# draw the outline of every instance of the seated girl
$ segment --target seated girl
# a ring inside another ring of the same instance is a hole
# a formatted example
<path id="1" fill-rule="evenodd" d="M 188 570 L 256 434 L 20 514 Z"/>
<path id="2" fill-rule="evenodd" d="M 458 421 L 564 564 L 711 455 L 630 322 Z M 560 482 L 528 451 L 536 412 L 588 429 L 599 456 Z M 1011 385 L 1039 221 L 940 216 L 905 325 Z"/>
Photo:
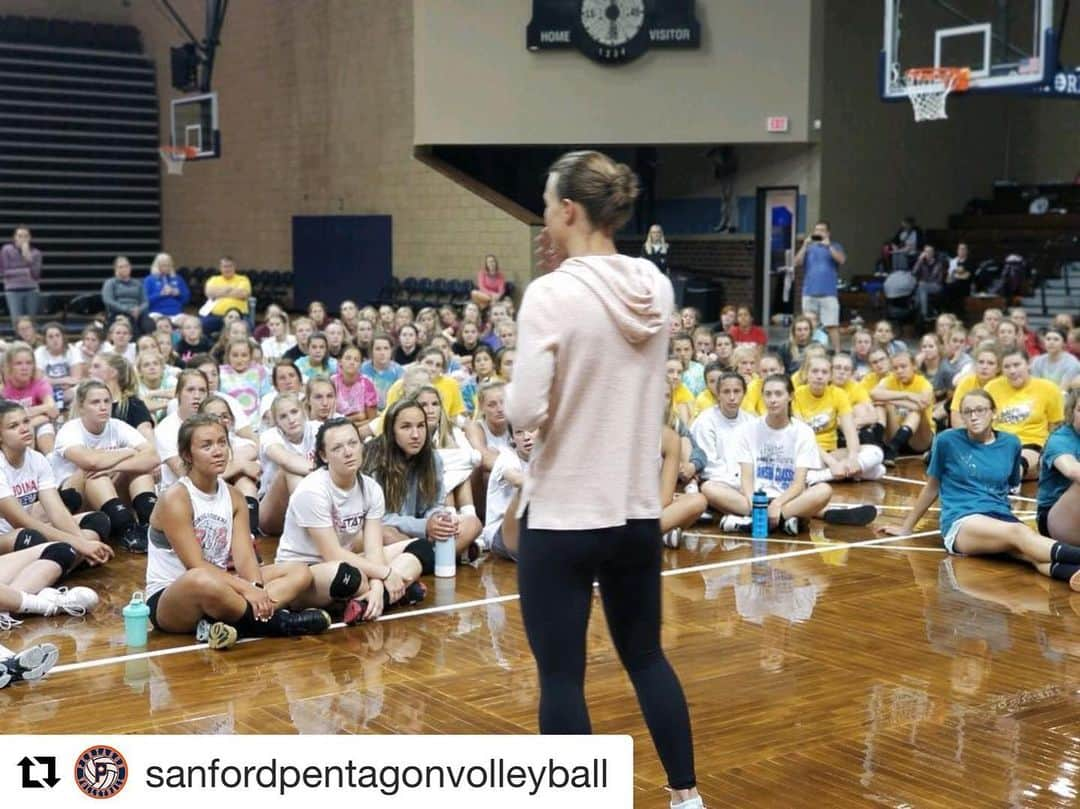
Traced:
<path id="1" fill-rule="evenodd" d="M 498 449 L 487 484 L 484 528 L 479 543 L 497 556 L 516 562 L 518 557 L 518 543 L 520 535 L 520 526 L 517 516 L 519 497 L 534 444 L 535 431 L 513 430 L 510 445 Z"/>
<path id="2" fill-rule="evenodd" d="M 1080 389 L 1073 388 L 1066 398 L 1065 414 L 1068 420 L 1051 434 L 1045 445 L 1042 455 L 1037 503 L 1037 523 L 1040 534 L 1073 545 L 1080 545 Z"/>
<path id="3" fill-rule="evenodd" d="M 885 475 L 882 449 L 874 444 L 861 445 L 850 400 L 845 392 L 830 382 L 832 364 L 827 357 L 809 357 L 803 367 L 807 371 L 808 384 L 796 388 L 793 403 L 793 416 L 813 429 L 819 449 L 821 468 L 810 470 L 807 478 L 810 483 L 834 480 L 876 480 Z M 845 440 L 845 447 L 839 450 L 839 437 L 842 433 Z"/>
<path id="4" fill-rule="evenodd" d="M 270 375 L 272 390 L 262 397 L 259 408 L 260 430 L 272 425 L 269 416 L 270 409 L 275 398 L 282 393 L 295 393 L 302 396 L 303 388 L 302 376 L 292 360 L 282 359 L 275 362 L 271 370 Z"/>
<path id="5" fill-rule="evenodd" d="M 339 415 L 337 407 L 337 393 L 334 385 L 327 377 L 315 377 L 308 381 L 304 388 L 303 399 L 308 418 L 318 422 L 322 422 Z"/>
<path id="6" fill-rule="evenodd" d="M 676 494 L 682 449 L 680 437 L 674 429 L 665 425 L 663 429 L 661 443 L 661 506 L 660 527 L 663 542 L 667 547 L 678 548 L 680 544 L 683 530 L 695 524 L 705 511 L 708 504 L 705 495 L 699 492 Z"/>
<path id="7" fill-rule="evenodd" d="M 1032 377 L 1026 352 L 1021 347 L 1004 351 L 1002 358 L 1002 377 L 987 383 L 985 389 L 997 405 L 994 429 L 1015 435 L 1020 439 L 1022 447 L 1021 460 L 1022 480 L 1033 480 L 1038 477 L 1041 452 L 1050 435 L 1064 420 L 1062 391 L 1051 381 Z"/>
<path id="8" fill-rule="evenodd" d="M 153 439 L 154 420 L 146 404 L 137 396 L 138 382 L 133 366 L 123 357 L 114 353 L 103 353 L 94 358 L 90 367 L 90 378 L 102 382 L 108 389 L 112 398 L 112 417 L 125 423 L 138 431 L 149 441 Z"/>
<path id="9" fill-rule="evenodd" d="M 980 344 L 973 352 L 974 360 L 968 373 L 957 378 L 954 392 L 950 406 L 950 423 L 952 427 L 963 427 L 964 423 L 960 412 L 960 404 L 965 396 L 973 389 L 984 389 L 989 382 L 999 377 L 1001 364 L 999 350 L 996 344 L 991 341 L 987 341 Z"/>
<path id="10" fill-rule="evenodd" d="M 220 367 L 220 391 L 233 397 L 239 403 L 245 419 L 237 425 L 257 430 L 259 426 L 259 408 L 262 397 L 270 391 L 269 375 L 263 363 L 255 363 L 252 359 L 252 342 L 247 338 L 228 340 L 225 350 L 227 363 Z"/>
<path id="11" fill-rule="evenodd" d="M 886 375 L 870 393 L 872 401 L 884 408 L 884 466 L 894 466 L 898 456 L 902 454 L 922 454 L 930 447 L 934 433 L 933 409 L 934 403 L 934 392 L 931 383 L 916 372 L 912 355 L 905 349 L 896 352 L 891 358 L 892 372 Z"/>
<path id="12" fill-rule="evenodd" d="M 136 367 L 138 382 L 138 398 L 146 405 L 155 421 L 159 421 L 166 416 L 169 401 L 176 396 L 176 372 L 169 373 L 160 352 L 156 350 L 142 352 L 137 356 Z"/>
<path id="13" fill-rule="evenodd" d="M 386 333 L 378 333 L 372 338 L 371 351 L 371 358 L 363 361 L 360 367 L 360 373 L 374 384 L 377 395 L 377 408 L 381 410 L 386 404 L 386 395 L 390 388 L 403 375 L 403 368 L 393 357 L 393 348 L 391 338 Z M 410 323 L 402 331 L 415 335 L 415 328 Z M 413 357 L 419 352 L 420 346 L 414 346 Z"/>
<path id="14" fill-rule="evenodd" d="M 296 365 L 302 376 L 306 382 L 315 377 L 330 378 L 338 369 L 337 360 L 329 356 L 328 342 L 324 334 L 316 332 L 309 337 L 307 347 L 307 355 L 296 360 Z"/>
<path id="15" fill-rule="evenodd" d="M 254 428 L 248 423 L 244 409 L 234 397 L 221 390 L 220 379 L 220 369 L 218 364 L 210 354 L 202 354 L 193 356 L 186 367 L 200 370 L 207 380 L 209 393 L 215 394 L 223 398 L 229 405 L 235 421 L 237 434 L 252 440 L 257 440 L 257 434 Z M 175 402 L 170 402 L 169 409 L 170 414 L 175 411 Z"/>
<path id="16" fill-rule="evenodd" d="M 785 366 L 779 354 L 769 352 L 762 355 L 758 363 L 756 376 L 747 385 L 747 391 L 740 408 L 755 416 L 765 416 L 765 406 L 762 394 L 764 380 L 772 375 L 785 373 Z"/>
<path id="17" fill-rule="evenodd" d="M 212 348 L 212 344 L 206 337 L 203 332 L 201 320 L 195 316 L 187 316 L 181 321 L 180 332 L 180 339 L 176 345 L 176 352 L 183 363 L 189 363 L 192 357 L 202 354 L 208 354 Z"/>
<path id="18" fill-rule="evenodd" d="M 74 549 L 73 564 L 64 568 L 65 573 L 82 559 L 92 566 L 103 564 L 113 557 L 112 549 L 102 541 L 110 535 L 111 524 L 102 512 L 83 513 L 73 517 L 59 493 L 53 470 L 45 456 L 31 448 L 33 437 L 28 412 L 18 403 L 0 400 L 0 554 L 8 554 L 48 543 L 62 544 Z M 50 552 L 50 557 L 68 553 L 57 549 Z"/>
<path id="19" fill-rule="evenodd" d="M 271 408 L 271 415 L 274 426 L 259 435 L 259 461 L 262 468 L 260 488 L 258 493 L 261 531 L 274 536 L 281 533 L 289 497 L 301 480 L 314 469 L 315 439 L 321 422 L 309 420 L 296 394 L 279 394 Z"/>
<path id="20" fill-rule="evenodd" d="M 179 374 L 177 381 L 177 409 L 163 419 L 154 430 L 155 444 L 162 463 L 158 490 L 163 491 L 180 479 L 184 472 L 178 449 L 178 438 L 180 425 L 187 419 L 196 414 L 201 404 L 209 394 L 207 380 L 203 373 L 195 369 L 186 369 Z"/>
<path id="21" fill-rule="evenodd" d="M 26 408 L 34 431 L 35 447 L 45 455 L 53 450 L 56 430 L 54 424 L 60 414 L 53 388 L 36 367 L 33 350 L 27 343 L 15 342 L 9 346 L 3 358 L 3 398 L 18 403 Z"/>
<path id="22" fill-rule="evenodd" d="M 282 358 L 287 351 L 296 345 L 296 338 L 289 333 L 289 323 L 287 315 L 281 310 L 272 312 L 268 310 L 265 321 L 269 335 L 260 341 L 265 363 L 270 364 L 275 363 Z"/>
<path id="23" fill-rule="evenodd" d="M 236 489 L 244 498 L 249 511 L 249 521 L 253 535 L 258 535 L 260 531 L 257 493 L 261 470 L 258 459 L 258 444 L 238 435 L 234 431 L 235 426 L 229 406 L 219 395 L 210 395 L 203 400 L 198 409 L 199 414 L 213 415 L 225 426 L 229 437 L 230 457 L 226 470 L 222 474 L 223 479 Z"/>
<path id="24" fill-rule="evenodd" d="M 432 386 L 421 387 L 416 396 L 416 400 L 425 413 L 427 426 L 434 447 L 441 462 L 443 488 L 447 493 L 446 504 L 455 510 L 462 520 L 458 540 L 463 545 L 458 550 L 469 549 L 472 559 L 480 548 L 472 546 L 472 542 L 478 537 L 483 527 L 478 518 L 471 490 L 471 476 L 481 461 L 480 453 L 472 447 L 461 428 L 451 424 L 442 406 L 438 391 Z"/>
<path id="25" fill-rule="evenodd" d="M 132 325 L 126 317 L 120 315 L 111 325 L 108 330 L 108 339 L 102 347 L 102 352 L 119 354 L 130 363 L 134 363 L 136 356 L 136 347 L 133 341 L 134 335 Z"/>
<path id="26" fill-rule="evenodd" d="M 351 345 L 345 347 L 339 360 L 339 371 L 331 378 L 336 394 L 337 411 L 360 427 L 365 425 L 377 415 L 378 394 L 372 381 L 359 373 L 363 355 L 359 349 Z"/>
<path id="27" fill-rule="evenodd" d="M 807 485 L 807 472 L 819 466 L 819 454 L 813 432 L 809 426 L 791 418 L 791 408 L 794 392 L 789 378 L 781 374 L 766 378 L 763 388 L 767 414 L 741 427 L 734 438 L 735 458 L 740 465 L 741 502 L 732 504 L 731 514 L 750 515 L 752 498 L 756 491 L 763 491 L 770 499 L 768 510 L 769 529 L 781 528 L 785 534 L 795 535 L 804 530 L 810 517 L 819 517 L 832 524 L 865 525 L 874 519 L 877 510 L 872 506 L 860 506 L 852 508 L 829 508 L 833 489 L 826 483 Z"/>
<path id="28" fill-rule="evenodd" d="M 733 455 L 734 437 L 737 429 L 747 423 L 753 421 L 754 417 L 741 407 L 746 391 L 746 383 L 740 375 L 732 371 L 721 372 L 716 382 L 717 404 L 701 413 L 692 426 L 691 433 L 696 443 L 704 452 L 707 462 L 701 474 L 702 481 L 700 489 L 711 509 L 720 514 L 728 515 L 741 508 L 742 501 L 739 466 Z M 710 366 L 709 376 L 713 373 L 712 369 L 719 366 Z M 724 530 L 732 530 L 730 523 Z"/>
<path id="29" fill-rule="evenodd" d="M 77 511 L 82 503 L 105 514 L 110 520 L 110 536 L 131 552 L 146 553 L 146 527 L 157 499 L 154 488 L 154 472 L 161 462 L 154 443 L 123 421 L 111 417 L 113 400 L 107 385 L 97 380 L 86 380 L 77 387 L 75 400 L 77 417 L 65 423 L 59 431 L 51 461 L 62 499 L 71 511 Z"/>
<path id="30" fill-rule="evenodd" d="M 1016 435 L 992 429 L 998 408 L 988 391 L 976 389 L 966 394 L 961 403 L 961 414 L 966 427 L 946 430 L 936 438 L 927 472 L 927 480 L 910 512 L 898 527 L 883 527 L 884 532 L 901 537 L 910 534 L 931 505 L 941 496 L 940 530 L 945 550 L 951 554 L 1000 556 L 1007 554 L 1030 564 L 1042 574 L 1069 583 L 1071 590 L 1080 591 L 1080 547 L 1045 537 L 1023 524 L 1012 512 L 1009 502 L 1009 490 L 1021 483 L 1021 441 Z"/>
<path id="31" fill-rule="evenodd" d="M 197 415 L 182 423 L 177 443 L 186 474 L 164 493 L 150 520 L 150 551 L 147 565 L 146 590 L 151 622 L 157 630 L 172 633 L 196 633 L 196 639 L 208 641 L 211 649 L 223 649 L 234 645 L 239 637 L 307 635 L 327 631 L 331 617 L 321 609 L 293 611 L 275 606 L 290 603 L 311 586 L 311 572 L 304 566 L 259 566 L 252 545 L 246 539 L 250 534 L 248 512 L 242 497 L 220 477 L 228 465 L 229 446 L 226 428 L 212 416 Z M 231 558 L 235 574 L 226 571 Z"/>
<path id="32" fill-rule="evenodd" d="M 48 322 L 44 328 L 44 344 L 34 350 L 35 364 L 52 387 L 59 408 L 63 409 L 73 396 L 75 386 L 80 378 L 76 373 L 76 367 L 80 361 L 77 350 L 67 345 L 63 326 L 57 322 Z"/>
<path id="33" fill-rule="evenodd" d="M 421 602 L 427 589 L 418 581 L 424 565 L 421 559 L 432 554 L 431 544 L 422 538 L 383 545 L 382 518 L 385 508 L 382 491 L 376 481 L 359 472 L 364 452 L 357 427 L 347 419 L 338 417 L 321 425 L 316 437 L 316 469 L 302 480 L 290 498 L 275 563 L 287 568 L 298 564 L 310 570 L 313 582 L 294 602 L 301 607 L 342 607 L 346 625 L 377 618 L 387 606 L 400 602 L 411 604 Z"/>
<path id="34" fill-rule="evenodd" d="M 386 545 L 423 538 L 429 541 L 453 540 L 458 552 L 468 547 L 479 533 L 477 518 L 463 519 L 445 506 L 446 492 L 443 486 L 442 464 L 430 438 L 426 414 L 414 396 L 394 402 L 385 413 L 385 432 L 365 448 L 363 470 L 382 487 L 387 510 L 383 519 L 383 540 Z M 423 558 L 424 574 L 433 574 L 434 554 L 429 561 Z"/>

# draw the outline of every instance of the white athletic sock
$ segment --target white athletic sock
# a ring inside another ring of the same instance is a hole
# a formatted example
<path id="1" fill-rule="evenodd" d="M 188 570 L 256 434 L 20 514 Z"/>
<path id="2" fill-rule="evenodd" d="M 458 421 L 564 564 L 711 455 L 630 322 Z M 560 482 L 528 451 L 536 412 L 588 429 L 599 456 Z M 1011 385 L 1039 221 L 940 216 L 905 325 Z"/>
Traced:
<path id="1" fill-rule="evenodd" d="M 22 594 L 22 603 L 18 611 L 19 613 L 28 614 L 46 615 L 53 606 L 51 601 L 39 595 L 23 592 Z"/>
<path id="2" fill-rule="evenodd" d="M 807 483 L 811 485 L 822 482 L 825 482 L 833 480 L 833 475 L 830 469 L 826 466 L 820 469 L 813 469 L 808 471 L 807 476 Z"/>
<path id="3" fill-rule="evenodd" d="M 700 796 L 699 796 L 677 803 L 673 801 L 670 804 L 671 809 L 705 809 Z"/>

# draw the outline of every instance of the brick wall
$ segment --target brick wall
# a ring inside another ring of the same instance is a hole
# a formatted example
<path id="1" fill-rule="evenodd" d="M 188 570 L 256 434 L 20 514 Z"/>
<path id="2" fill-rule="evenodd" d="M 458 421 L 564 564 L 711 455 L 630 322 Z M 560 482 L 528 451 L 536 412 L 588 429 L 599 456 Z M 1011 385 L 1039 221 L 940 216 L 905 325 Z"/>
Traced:
<path id="1" fill-rule="evenodd" d="M 529 278 L 531 257 L 529 227 L 413 157 L 413 3 L 366 0 L 307 0 L 302 3 L 237 0 L 229 5 L 212 84 L 219 95 L 223 158 L 188 164 L 182 177 L 168 177 L 163 184 L 164 247 L 183 265 L 212 265 L 221 253 L 234 254 L 242 267 L 291 267 L 291 217 L 295 214 L 390 214 L 393 218 L 393 257 L 395 274 L 440 277 L 473 277 L 487 252 L 495 253 L 508 276 L 520 285 Z M 163 140 L 167 137 L 171 89 L 167 49 L 182 39 L 152 2 L 132 5 L 130 21 L 141 29 L 148 52 L 157 58 Z M 180 0 L 175 5 L 198 33 L 202 32 L 202 0 Z"/>
<path id="2" fill-rule="evenodd" d="M 754 249 L 754 238 L 720 236 L 680 237 L 669 237 L 669 267 L 675 270 L 685 270 L 718 281 L 723 291 L 721 305 L 729 303 L 736 305 L 748 303 L 753 307 L 755 292 Z M 636 238 L 630 239 L 619 239 L 617 245 L 621 252 L 631 255 L 639 255 L 643 239 Z M 707 318 L 712 313 L 704 313 Z"/>

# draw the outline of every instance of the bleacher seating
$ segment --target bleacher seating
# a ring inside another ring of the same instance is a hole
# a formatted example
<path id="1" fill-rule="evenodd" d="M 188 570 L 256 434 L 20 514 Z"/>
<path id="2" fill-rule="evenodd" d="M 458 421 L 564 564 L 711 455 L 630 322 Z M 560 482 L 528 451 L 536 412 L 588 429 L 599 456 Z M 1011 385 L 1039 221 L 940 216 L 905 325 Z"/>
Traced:
<path id="1" fill-rule="evenodd" d="M 75 295 L 99 292 L 102 282 L 112 274 L 111 262 L 117 254 L 127 255 L 141 276 L 160 247 L 160 173 L 158 163 L 158 107 L 154 63 L 143 54 L 139 33 L 134 27 L 0 16 L 0 239 L 6 242 L 17 223 L 30 226 L 35 244 L 45 254 L 42 289 L 47 301 L 42 305 L 58 311 Z"/>

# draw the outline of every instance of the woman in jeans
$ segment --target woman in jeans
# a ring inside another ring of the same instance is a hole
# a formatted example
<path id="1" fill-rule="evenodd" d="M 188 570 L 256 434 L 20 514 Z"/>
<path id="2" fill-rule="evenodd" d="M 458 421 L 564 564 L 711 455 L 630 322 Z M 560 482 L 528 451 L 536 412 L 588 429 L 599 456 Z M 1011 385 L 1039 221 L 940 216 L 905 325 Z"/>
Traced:
<path id="1" fill-rule="evenodd" d="M 15 228 L 12 242 L 0 248 L 0 275 L 2 275 L 7 306 L 13 326 L 22 315 L 36 315 L 38 311 L 39 287 L 42 265 L 42 252 L 31 246 L 31 234 L 29 228 L 24 225 L 20 225 Z"/>
<path id="2" fill-rule="evenodd" d="M 539 239 L 540 262 L 550 273 L 534 281 L 526 291 L 519 318 L 518 356 L 506 414 L 516 429 L 539 430 L 519 508 L 524 512 L 519 548 L 519 582 L 524 625 L 538 666 L 541 691 L 539 725 L 542 733 L 586 734 L 592 731 L 584 696 L 586 638 L 594 579 L 598 580 L 611 637 L 631 680 L 668 778 L 673 808 L 694 809 L 703 806 L 696 790 L 689 714 L 681 686 L 660 646 L 661 584 L 660 494 L 658 485 L 667 331 L 674 304 L 671 284 L 650 261 L 618 255 L 612 235 L 631 215 L 639 184 L 630 168 L 594 151 L 567 153 L 550 167 L 545 192 L 545 227 Z M 597 477 L 593 460 L 597 446 L 606 448 L 606 475 Z"/>

